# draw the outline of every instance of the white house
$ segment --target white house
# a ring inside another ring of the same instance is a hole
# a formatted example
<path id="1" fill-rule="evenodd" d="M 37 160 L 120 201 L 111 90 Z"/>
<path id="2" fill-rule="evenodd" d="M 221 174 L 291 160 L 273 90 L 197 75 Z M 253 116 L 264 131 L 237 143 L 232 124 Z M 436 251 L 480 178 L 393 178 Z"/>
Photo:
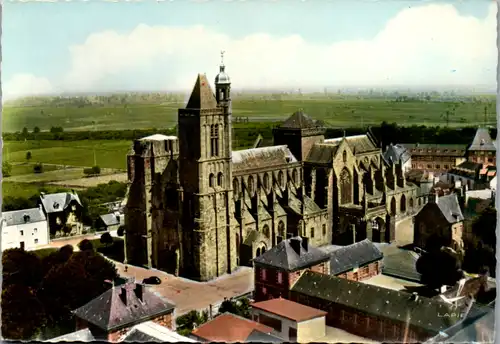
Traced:
<path id="1" fill-rule="evenodd" d="M 1 244 L 2 251 L 11 248 L 22 248 L 27 250 L 36 248 L 40 246 L 47 245 L 49 241 L 48 221 L 40 206 L 39 208 L 26 209 L 22 210 L 12 211 L 2 213 L 1 224 L 2 237 Z"/>

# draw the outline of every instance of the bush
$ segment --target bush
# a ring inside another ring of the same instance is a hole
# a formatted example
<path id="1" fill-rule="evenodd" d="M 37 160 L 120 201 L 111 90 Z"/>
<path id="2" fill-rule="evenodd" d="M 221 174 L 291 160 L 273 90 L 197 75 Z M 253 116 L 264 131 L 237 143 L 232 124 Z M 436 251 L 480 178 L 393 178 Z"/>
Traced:
<path id="1" fill-rule="evenodd" d="M 39 163 L 35 164 L 33 168 L 35 174 L 36 173 L 43 173 L 43 165 L 42 163 Z"/>
<path id="2" fill-rule="evenodd" d="M 188 313 L 177 317 L 176 322 L 177 328 L 177 332 L 182 335 L 189 335 L 193 330 L 195 326 L 198 327 L 208 321 L 208 313 L 209 312 L 205 311 L 201 313 L 195 310 L 193 310 Z"/>
<path id="3" fill-rule="evenodd" d="M 91 170 L 92 170 L 93 174 L 95 174 L 96 175 L 101 173 L 101 170 L 99 166 L 93 166 Z"/>
<path id="4" fill-rule="evenodd" d="M 93 245 L 91 241 L 87 239 L 83 239 L 78 245 L 78 249 L 79 247 L 80 251 L 93 250 L 95 250 L 94 249 Z"/>
<path id="5" fill-rule="evenodd" d="M 84 170 L 83 170 L 85 175 L 96 175 L 100 174 L 101 170 L 99 166 L 94 166 L 91 168 L 84 168 Z"/>
<path id="6" fill-rule="evenodd" d="M 31 150 L 30 152 L 29 150 L 26 154 L 26 159 L 27 161 L 31 160 L 32 156 Z"/>
<path id="7" fill-rule="evenodd" d="M 102 234 L 100 240 L 102 244 L 108 245 L 113 243 L 113 239 L 109 232 L 106 232 Z"/>
<path id="8" fill-rule="evenodd" d="M 2 175 L 3 177 L 7 177 L 11 176 L 12 167 L 10 163 L 6 161 L 3 161 L 2 164 Z"/>

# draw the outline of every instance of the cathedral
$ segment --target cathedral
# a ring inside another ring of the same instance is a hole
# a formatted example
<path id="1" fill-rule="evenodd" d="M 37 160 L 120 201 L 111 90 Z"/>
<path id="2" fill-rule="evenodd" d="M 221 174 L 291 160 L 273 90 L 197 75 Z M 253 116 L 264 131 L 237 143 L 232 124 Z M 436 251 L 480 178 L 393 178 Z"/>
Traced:
<path id="1" fill-rule="evenodd" d="M 222 64 L 215 80 L 215 94 L 205 75 L 198 75 L 186 107 L 178 110 L 178 136 L 153 135 L 135 141 L 127 157 L 129 186 L 125 215 L 125 263 L 155 268 L 198 281 L 207 281 L 233 271 L 240 265 L 252 266 L 250 261 L 286 238 L 299 235 L 307 238 L 312 245 L 320 246 L 332 244 L 345 245 L 367 238 L 376 242 L 390 242 L 396 239 L 399 219 L 415 216 L 417 209 L 418 186 L 406 181 L 402 166 L 384 158 L 377 141 L 370 131 L 363 135 L 325 139 L 325 126 L 299 110 L 273 131 L 274 146 L 232 151 L 232 132 L 231 81 Z"/>

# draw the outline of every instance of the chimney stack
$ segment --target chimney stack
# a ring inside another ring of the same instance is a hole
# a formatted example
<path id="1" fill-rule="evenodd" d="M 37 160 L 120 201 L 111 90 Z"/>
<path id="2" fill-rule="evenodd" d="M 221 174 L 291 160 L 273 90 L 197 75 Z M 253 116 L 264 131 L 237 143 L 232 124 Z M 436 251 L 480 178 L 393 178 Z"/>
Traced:
<path id="1" fill-rule="evenodd" d="M 302 242 L 302 246 L 305 251 L 308 251 L 308 239 L 307 237 L 301 236 Z"/>
<path id="2" fill-rule="evenodd" d="M 127 305 L 127 290 L 126 285 L 121 287 L 120 298 L 125 305 Z"/>
<path id="3" fill-rule="evenodd" d="M 134 290 L 136 296 L 142 303 L 143 299 L 144 289 L 144 285 L 142 284 L 137 283 Z"/>
<path id="4" fill-rule="evenodd" d="M 290 245 L 297 254 L 300 255 L 300 249 L 301 243 L 300 239 L 295 238 L 291 238 L 293 239 L 290 239 Z"/>
<path id="5" fill-rule="evenodd" d="M 281 243 L 283 241 L 283 237 L 281 236 L 277 236 L 277 244 Z"/>

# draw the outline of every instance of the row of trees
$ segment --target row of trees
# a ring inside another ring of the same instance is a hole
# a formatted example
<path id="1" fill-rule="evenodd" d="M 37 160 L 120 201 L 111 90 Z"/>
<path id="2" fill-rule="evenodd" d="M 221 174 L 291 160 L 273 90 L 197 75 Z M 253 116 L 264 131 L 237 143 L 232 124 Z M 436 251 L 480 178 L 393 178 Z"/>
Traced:
<path id="1" fill-rule="evenodd" d="M 2 293 L 2 334 L 4 338 L 16 340 L 30 340 L 42 337 L 52 330 L 57 335 L 58 329 L 72 326 L 72 310 L 79 308 L 107 290 L 110 286 L 105 280 L 112 280 L 118 277 L 116 268 L 113 263 L 96 253 L 92 247 L 88 247 L 79 252 L 74 252 L 70 244 L 41 257 L 33 252 L 29 252 L 19 249 L 9 249 L 4 251 L 2 257 L 3 272 Z"/>
<path id="2" fill-rule="evenodd" d="M 472 140 L 478 127 L 474 126 L 460 128 L 415 126 L 400 126 L 395 123 L 389 123 L 384 121 L 380 125 L 371 127 L 373 134 L 381 141 L 383 146 L 393 143 L 427 143 L 434 144 L 446 142 L 452 144 L 469 144 Z M 50 132 L 30 132 L 4 133 L 3 137 L 5 141 L 36 140 L 65 140 L 70 141 L 96 139 L 101 140 L 133 140 L 153 134 L 176 135 L 176 128 L 166 129 L 159 129 L 155 128 L 138 130 L 92 131 L 72 131 L 64 132 L 62 128 L 52 128 Z M 234 123 L 234 140 L 237 147 L 251 146 L 259 134 L 265 139 L 272 139 L 272 129 L 278 125 L 274 122 L 253 122 L 249 123 Z M 362 127 L 353 127 L 349 128 L 327 128 L 326 137 L 340 137 L 344 135 L 355 135 L 365 133 L 367 129 Z M 492 137 L 496 137 L 496 128 L 491 130 Z"/>

